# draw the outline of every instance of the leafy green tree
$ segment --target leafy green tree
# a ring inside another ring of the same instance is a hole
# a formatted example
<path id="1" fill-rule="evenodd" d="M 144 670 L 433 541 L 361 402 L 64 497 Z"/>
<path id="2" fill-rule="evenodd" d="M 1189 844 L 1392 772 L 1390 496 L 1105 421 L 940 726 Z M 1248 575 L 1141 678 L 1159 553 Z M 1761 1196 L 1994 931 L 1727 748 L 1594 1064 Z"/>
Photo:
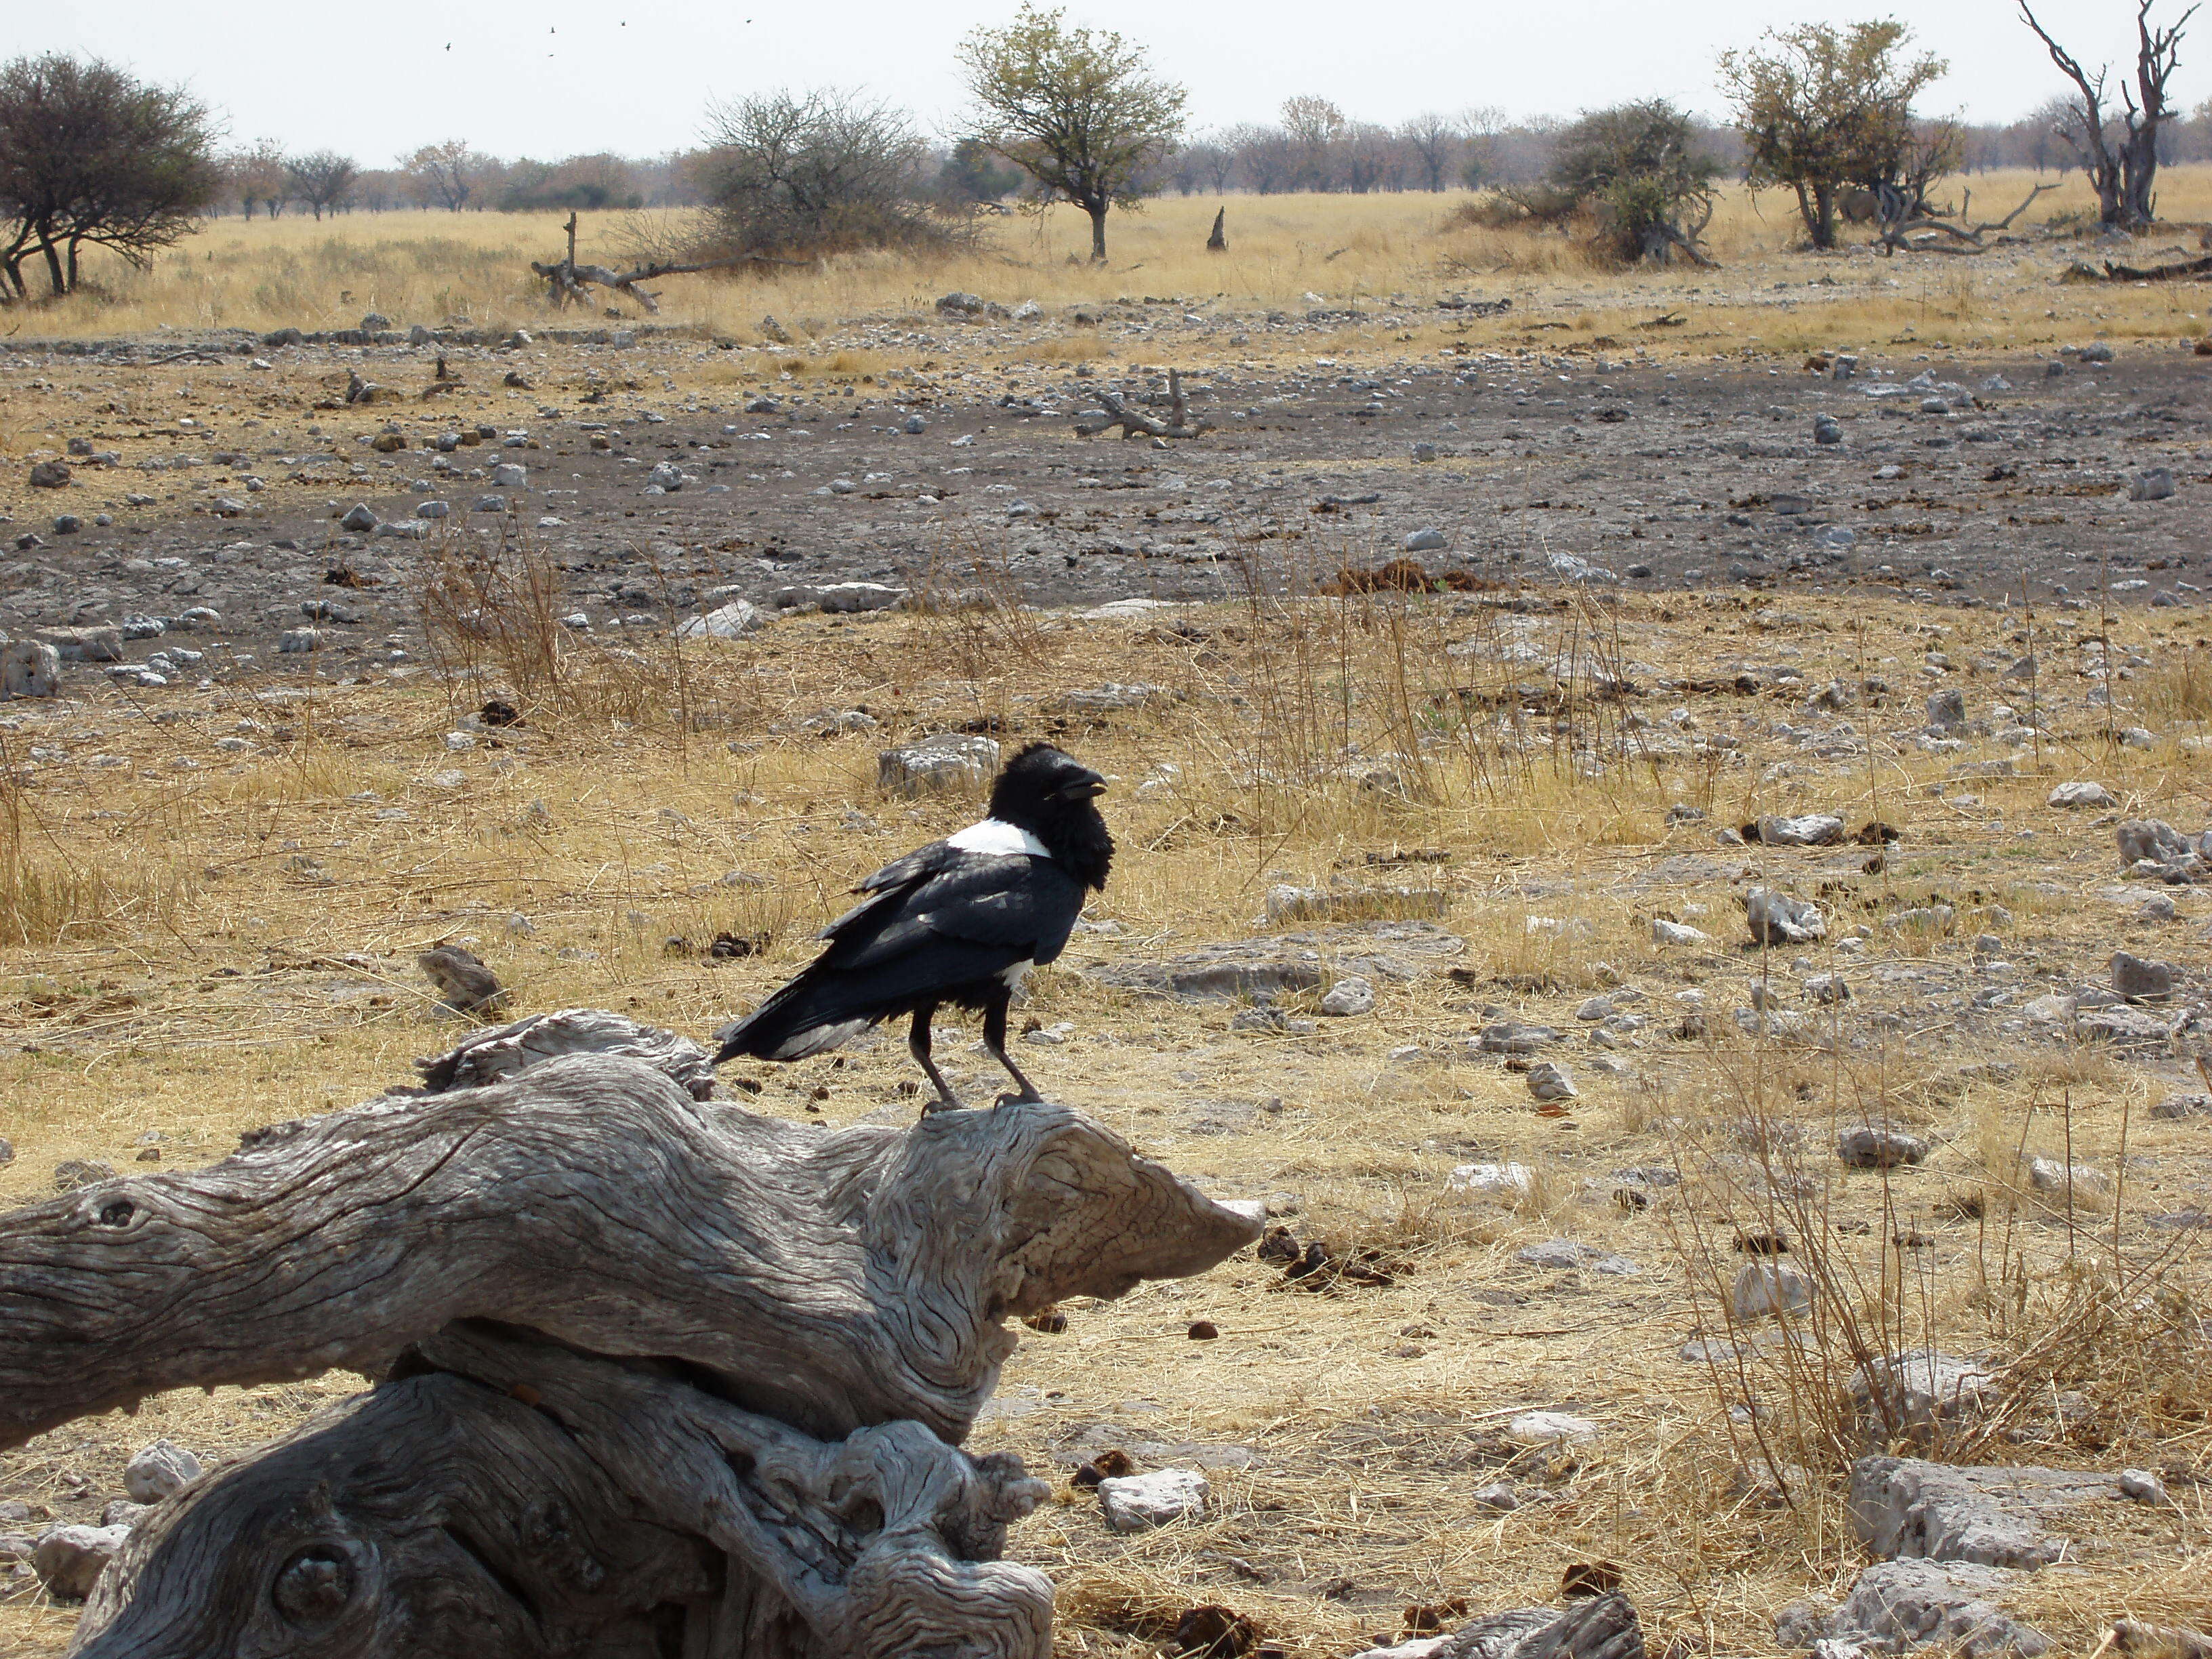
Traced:
<path id="1" fill-rule="evenodd" d="M 1067 200 L 1091 218 L 1093 261 L 1107 258 L 1106 222 L 1110 208 L 1137 209 L 1183 132 L 1187 94 L 1182 88 L 1152 76 L 1146 51 L 1116 33 L 1066 27 L 1060 9 L 1042 10 L 1026 3 L 1013 21 L 1004 27 L 979 29 L 963 41 L 957 54 L 972 100 L 971 137 L 1033 178 L 1044 201 Z"/>
<path id="2" fill-rule="evenodd" d="M 58 297 L 78 288 L 82 249 L 105 246 L 137 266 L 193 231 L 222 189 L 222 175 L 214 157 L 215 121 L 208 109 L 182 89 L 147 83 L 102 61 L 54 53 L 0 64 L 0 302 L 27 296 L 21 264 L 34 255 L 44 261 L 52 295 Z"/>
<path id="3" fill-rule="evenodd" d="M 1018 169 L 1000 164 L 998 156 L 978 140 L 971 137 L 958 139 L 938 173 L 938 191 L 947 201 L 963 204 L 997 202 L 1020 188 L 1024 175 Z"/>
<path id="4" fill-rule="evenodd" d="M 1837 198 L 1848 186 L 1896 185 L 1911 166 L 1915 135 L 1912 101 L 1948 67 L 1934 55 L 1905 56 L 1911 29 L 1892 19 L 1842 26 L 1810 22 L 1767 33 L 1762 49 L 1723 53 L 1720 73 L 1747 143 L 1749 183 L 1791 188 L 1814 247 L 1835 246 Z"/>
<path id="5" fill-rule="evenodd" d="M 1700 149 L 1691 118 L 1662 98 L 1626 104 L 1587 113 L 1559 133 L 1547 181 L 1595 216 L 1600 242 L 1607 253 L 1626 264 L 1646 259 L 1666 264 L 1679 250 L 1700 264 L 1708 263 L 1697 243 L 1711 216 L 1717 161 Z"/>

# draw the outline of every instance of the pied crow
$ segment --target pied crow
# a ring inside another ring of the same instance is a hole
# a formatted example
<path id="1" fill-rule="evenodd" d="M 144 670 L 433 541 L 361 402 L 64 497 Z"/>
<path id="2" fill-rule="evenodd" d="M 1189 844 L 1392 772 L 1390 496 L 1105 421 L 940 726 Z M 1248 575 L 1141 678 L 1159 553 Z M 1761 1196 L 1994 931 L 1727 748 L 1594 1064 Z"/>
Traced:
<path id="1" fill-rule="evenodd" d="M 1095 799 L 1107 787 L 1102 776 L 1050 744 L 1033 743 L 1005 766 L 993 784 L 986 819 L 888 865 L 852 890 L 866 896 L 818 935 L 830 943 L 814 963 L 746 1017 L 720 1031 L 717 1066 L 742 1055 L 785 1062 L 829 1051 L 881 1021 L 911 1015 L 909 1049 L 938 1092 L 924 1112 L 961 1106 L 932 1058 L 931 1018 L 945 1004 L 982 1012 L 984 1047 L 1020 1088 L 1000 1100 L 1036 1101 L 1042 1098 L 1006 1052 L 1006 1017 L 1012 993 L 1029 968 L 1055 960 L 1069 939 L 1089 890 L 1103 890 L 1115 846 Z"/>

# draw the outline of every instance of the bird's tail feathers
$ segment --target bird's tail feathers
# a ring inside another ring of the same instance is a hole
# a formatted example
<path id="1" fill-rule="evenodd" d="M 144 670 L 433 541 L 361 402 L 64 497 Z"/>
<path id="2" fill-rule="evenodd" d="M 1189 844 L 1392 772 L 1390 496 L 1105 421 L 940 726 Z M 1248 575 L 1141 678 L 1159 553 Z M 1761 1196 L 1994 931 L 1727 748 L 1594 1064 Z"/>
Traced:
<path id="1" fill-rule="evenodd" d="M 770 997 L 753 1013 L 716 1033 L 721 1045 L 712 1063 L 719 1066 L 735 1058 L 750 1057 L 780 1061 L 793 1060 L 836 1048 L 876 1023 L 876 1019 L 835 1006 L 837 1000 L 827 985 L 803 975 Z"/>

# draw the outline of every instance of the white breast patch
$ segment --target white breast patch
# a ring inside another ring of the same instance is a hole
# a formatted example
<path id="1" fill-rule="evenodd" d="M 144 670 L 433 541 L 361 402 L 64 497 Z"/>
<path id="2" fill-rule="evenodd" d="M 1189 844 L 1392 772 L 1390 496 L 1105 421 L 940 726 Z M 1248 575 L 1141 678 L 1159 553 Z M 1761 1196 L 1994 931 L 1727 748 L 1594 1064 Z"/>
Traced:
<path id="1" fill-rule="evenodd" d="M 1042 858 L 1049 856 L 1047 848 L 1032 834 L 1013 824 L 993 818 L 986 818 L 947 838 L 946 844 L 958 850 L 993 855 L 1026 855 Z"/>

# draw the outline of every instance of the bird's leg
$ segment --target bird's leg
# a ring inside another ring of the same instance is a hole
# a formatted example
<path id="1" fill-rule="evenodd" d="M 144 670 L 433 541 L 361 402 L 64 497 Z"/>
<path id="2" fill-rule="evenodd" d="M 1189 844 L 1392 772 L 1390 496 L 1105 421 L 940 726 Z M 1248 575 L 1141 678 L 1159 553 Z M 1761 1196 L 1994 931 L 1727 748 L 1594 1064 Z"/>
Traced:
<path id="1" fill-rule="evenodd" d="M 1020 1094 L 1001 1094 L 994 1104 L 1041 1103 L 1044 1098 L 1008 1056 L 1006 1047 L 1008 1008 L 1011 999 L 1011 989 L 1001 990 L 984 1009 L 982 1042 L 987 1052 L 1001 1065 L 1019 1086 Z"/>
<path id="2" fill-rule="evenodd" d="M 931 1021 L 935 1011 L 932 1006 L 915 1010 L 913 1017 L 908 1043 L 910 1053 L 927 1074 L 937 1091 L 936 1101 L 924 1104 L 924 1116 L 939 1110 L 963 1109 L 963 1103 L 953 1092 L 932 1059 Z"/>

